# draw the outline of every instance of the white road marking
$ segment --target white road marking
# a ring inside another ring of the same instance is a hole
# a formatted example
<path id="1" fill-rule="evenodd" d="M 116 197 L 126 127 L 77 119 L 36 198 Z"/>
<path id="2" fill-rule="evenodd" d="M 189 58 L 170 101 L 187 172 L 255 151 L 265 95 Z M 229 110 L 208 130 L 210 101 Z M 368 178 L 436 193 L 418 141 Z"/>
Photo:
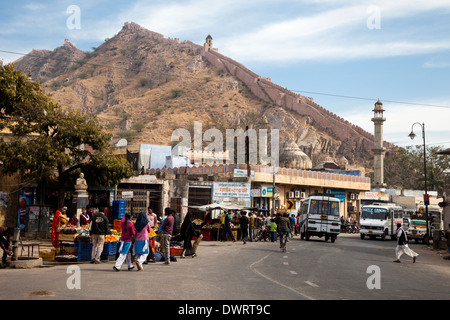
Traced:
<path id="1" fill-rule="evenodd" d="M 294 275 L 298 274 L 297 273 L 297 272 L 291 270 L 290 273 Z"/>
<path id="2" fill-rule="evenodd" d="M 306 281 L 304 282 L 313 287 L 319 287 L 319 286 L 309 281 Z"/>
<path id="3" fill-rule="evenodd" d="M 284 265 L 289 265 L 289 263 L 287 262 L 283 262 Z"/>

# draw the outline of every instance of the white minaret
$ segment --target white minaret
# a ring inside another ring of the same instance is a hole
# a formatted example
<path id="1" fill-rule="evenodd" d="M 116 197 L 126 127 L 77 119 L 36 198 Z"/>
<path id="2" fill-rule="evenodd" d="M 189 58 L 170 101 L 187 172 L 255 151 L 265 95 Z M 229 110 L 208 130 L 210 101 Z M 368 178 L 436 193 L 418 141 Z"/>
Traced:
<path id="1" fill-rule="evenodd" d="M 384 108 L 383 110 L 383 105 L 379 100 L 375 103 L 374 114 L 373 119 L 371 119 L 374 123 L 374 147 L 372 150 L 374 154 L 374 178 L 372 182 L 372 188 L 380 188 L 385 187 L 384 180 L 384 157 L 385 149 L 383 145 L 383 122 L 386 120 L 383 116 Z"/>

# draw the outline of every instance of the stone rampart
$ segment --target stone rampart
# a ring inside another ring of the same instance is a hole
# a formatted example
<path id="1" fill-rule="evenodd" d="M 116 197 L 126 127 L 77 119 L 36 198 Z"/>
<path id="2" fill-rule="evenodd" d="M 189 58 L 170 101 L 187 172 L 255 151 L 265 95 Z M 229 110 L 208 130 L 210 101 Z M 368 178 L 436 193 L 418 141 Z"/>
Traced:
<path id="1" fill-rule="evenodd" d="M 202 56 L 212 65 L 217 68 L 221 68 L 244 83 L 252 92 L 255 96 L 265 101 L 296 112 L 301 115 L 310 117 L 319 129 L 342 141 L 347 141 L 357 139 L 368 140 L 364 145 L 369 145 L 373 144 L 374 135 L 340 117 L 316 103 L 310 98 L 293 92 L 274 83 L 267 79 L 260 76 L 239 63 L 213 50 L 206 51 L 201 49 Z M 386 143 L 387 147 L 393 145 Z M 204 48 L 199 46 L 197 48 Z"/>

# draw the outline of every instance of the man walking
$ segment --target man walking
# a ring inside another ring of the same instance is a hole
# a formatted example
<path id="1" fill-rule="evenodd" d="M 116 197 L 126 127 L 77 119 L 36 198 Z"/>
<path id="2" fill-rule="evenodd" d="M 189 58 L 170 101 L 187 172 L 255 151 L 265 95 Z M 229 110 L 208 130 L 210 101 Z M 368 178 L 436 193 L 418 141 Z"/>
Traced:
<path id="1" fill-rule="evenodd" d="M 163 237 L 165 253 L 165 264 L 168 265 L 170 264 L 170 242 L 172 235 L 173 231 L 174 223 L 173 211 L 169 208 L 165 208 L 165 213 L 167 217 L 165 218 L 163 223 L 161 227 L 163 233 Z"/>
<path id="2" fill-rule="evenodd" d="M 241 234 L 243 242 L 245 245 L 248 239 L 248 232 L 249 220 L 247 216 L 245 211 L 242 211 L 241 213 L 242 215 L 240 219 L 240 224 Z"/>
<path id="3" fill-rule="evenodd" d="M 102 252 L 105 239 L 105 235 L 110 234 L 109 226 L 109 222 L 107 218 L 103 213 L 96 210 L 92 217 L 91 228 L 90 233 L 93 246 L 92 250 L 91 259 L 91 263 L 95 263 L 97 264 L 101 263 L 100 258 Z"/>
<path id="4" fill-rule="evenodd" d="M 396 236 L 397 240 L 396 254 L 396 258 L 398 258 L 393 262 L 400 263 L 400 258 L 403 254 L 404 253 L 413 258 L 413 262 L 414 264 L 418 255 L 418 254 L 409 248 L 408 243 L 408 241 L 406 233 L 402 227 L 402 223 L 398 223 L 397 226 Z"/>

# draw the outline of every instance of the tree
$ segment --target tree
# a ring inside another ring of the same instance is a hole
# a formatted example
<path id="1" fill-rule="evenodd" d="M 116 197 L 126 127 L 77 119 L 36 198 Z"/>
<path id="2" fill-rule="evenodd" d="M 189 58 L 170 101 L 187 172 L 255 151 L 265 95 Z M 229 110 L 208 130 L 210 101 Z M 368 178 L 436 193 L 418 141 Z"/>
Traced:
<path id="1" fill-rule="evenodd" d="M 395 151 L 390 153 L 386 158 L 384 164 L 385 181 L 388 187 L 407 189 L 424 189 L 424 173 L 423 150 L 423 146 L 418 145 L 416 146 L 409 146 L 405 148 L 399 148 Z M 444 182 L 444 170 L 450 168 L 450 160 L 447 158 L 436 154 L 443 149 L 438 146 L 428 146 L 426 149 L 427 183 L 428 191 L 437 191 L 439 195 L 442 195 Z"/>
<path id="2" fill-rule="evenodd" d="M 65 182 L 71 173 L 78 169 L 89 170 L 95 169 L 95 179 L 101 185 L 106 187 L 118 184 L 120 180 L 131 175 L 131 167 L 125 159 L 115 157 L 110 144 L 111 136 L 100 124 L 96 116 L 73 111 L 64 111 L 60 105 L 55 103 L 44 93 L 41 85 L 37 82 L 31 81 L 23 72 L 14 69 L 12 65 L 3 65 L 0 61 L 0 129 L 10 134 L 3 134 L 0 139 L 0 160 L 2 164 L 0 171 L 5 174 L 10 173 L 18 173 L 22 179 L 29 181 L 39 181 L 43 180 L 54 181 L 58 182 L 58 206 L 62 206 L 64 202 Z"/>

